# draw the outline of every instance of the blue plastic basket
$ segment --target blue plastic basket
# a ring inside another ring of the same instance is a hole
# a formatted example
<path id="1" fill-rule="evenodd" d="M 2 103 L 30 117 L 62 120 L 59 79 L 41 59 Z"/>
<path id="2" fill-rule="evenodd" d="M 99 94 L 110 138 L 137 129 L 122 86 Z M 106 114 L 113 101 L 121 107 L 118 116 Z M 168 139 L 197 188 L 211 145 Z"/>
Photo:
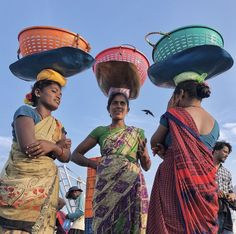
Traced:
<path id="1" fill-rule="evenodd" d="M 149 33 L 145 36 L 145 40 L 153 47 L 152 57 L 154 62 L 159 62 L 166 59 L 168 57 L 182 51 L 196 46 L 205 45 L 215 45 L 223 48 L 224 44 L 224 40 L 220 33 L 213 29 L 209 27 L 205 26 L 194 25 L 190 26 L 182 27 L 168 33 L 157 32 L 153 32 Z M 149 36 L 153 34 L 157 34 L 164 35 L 156 44 L 152 44 L 148 39 L 148 35 Z"/>

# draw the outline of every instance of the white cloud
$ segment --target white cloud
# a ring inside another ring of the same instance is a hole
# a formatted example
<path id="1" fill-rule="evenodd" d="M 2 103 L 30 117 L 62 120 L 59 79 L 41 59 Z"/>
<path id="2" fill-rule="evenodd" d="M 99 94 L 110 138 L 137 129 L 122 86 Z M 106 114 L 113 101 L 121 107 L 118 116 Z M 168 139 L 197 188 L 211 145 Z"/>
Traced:
<path id="1" fill-rule="evenodd" d="M 12 142 L 12 138 L 10 137 L 0 136 L 0 172 L 3 167 L 8 157 Z"/>
<path id="2" fill-rule="evenodd" d="M 0 136 L 0 147 L 6 148 L 9 149 L 11 145 L 12 141 L 12 139 L 13 138 L 9 137 Z"/>
<path id="3" fill-rule="evenodd" d="M 228 128 L 232 128 L 236 127 L 236 123 L 226 123 L 222 125 L 224 126 L 222 127 Z"/>
<path id="4" fill-rule="evenodd" d="M 226 123 L 224 124 L 223 124 L 220 130 L 220 139 L 223 140 L 229 141 L 232 144 L 236 144 L 236 123 Z"/>

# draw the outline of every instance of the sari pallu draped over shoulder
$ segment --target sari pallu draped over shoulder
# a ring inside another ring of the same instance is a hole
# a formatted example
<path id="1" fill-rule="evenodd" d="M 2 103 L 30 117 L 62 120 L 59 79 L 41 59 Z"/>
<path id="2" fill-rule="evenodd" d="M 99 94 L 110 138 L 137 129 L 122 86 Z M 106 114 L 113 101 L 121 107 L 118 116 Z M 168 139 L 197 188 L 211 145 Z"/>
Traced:
<path id="1" fill-rule="evenodd" d="M 168 147 L 164 160 L 159 167 L 155 179 L 152 191 L 148 216 L 147 234 L 216 234 L 218 229 L 217 220 L 218 205 L 217 190 L 217 186 L 215 180 L 215 176 L 216 170 L 213 163 L 213 159 L 211 151 L 202 143 L 196 126 L 194 121 L 187 111 L 182 108 L 173 108 L 164 114 L 169 123 L 169 129 L 171 136 L 171 146 Z"/>
<path id="2" fill-rule="evenodd" d="M 57 168 L 52 158 L 45 156 L 41 156 L 38 158 L 28 158 L 25 154 L 21 152 L 18 142 L 13 142 L 9 158 L 1 174 L 0 183 L 0 225 L 3 229 L 10 230 L 20 230 L 35 234 L 36 233 L 48 233 L 50 234 L 54 232 L 55 221 L 56 217 L 56 211 L 58 200 L 59 185 L 58 178 Z M 61 139 L 61 124 L 51 116 L 49 116 L 35 125 L 35 135 L 36 139 L 48 140 L 54 143 Z"/>
<path id="3" fill-rule="evenodd" d="M 146 233 L 146 225 L 148 205 L 148 197 L 144 179 L 142 172 L 137 160 L 137 150 L 139 141 L 141 136 L 140 129 L 132 127 L 128 127 L 122 129 L 111 131 L 101 146 L 102 158 L 97 170 L 97 176 L 93 204 L 93 233 L 97 234 L 112 233 L 121 234 L 125 233 L 134 234 Z"/>

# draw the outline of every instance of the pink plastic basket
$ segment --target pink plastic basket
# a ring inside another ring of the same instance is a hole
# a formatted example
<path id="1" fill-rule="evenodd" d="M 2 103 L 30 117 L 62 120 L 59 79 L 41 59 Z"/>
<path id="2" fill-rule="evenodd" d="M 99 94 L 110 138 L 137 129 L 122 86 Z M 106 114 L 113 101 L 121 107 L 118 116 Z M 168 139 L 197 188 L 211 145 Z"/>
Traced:
<path id="1" fill-rule="evenodd" d="M 135 65 L 138 71 L 140 78 L 140 83 L 142 86 L 147 77 L 147 70 L 149 66 L 149 62 L 145 55 L 139 51 L 134 47 L 130 45 L 120 45 L 122 46 L 112 47 L 104 50 L 98 54 L 95 58 L 96 61 L 93 67 L 93 71 L 96 71 L 96 67 L 98 63 L 112 61 L 122 61 L 132 63 Z"/>

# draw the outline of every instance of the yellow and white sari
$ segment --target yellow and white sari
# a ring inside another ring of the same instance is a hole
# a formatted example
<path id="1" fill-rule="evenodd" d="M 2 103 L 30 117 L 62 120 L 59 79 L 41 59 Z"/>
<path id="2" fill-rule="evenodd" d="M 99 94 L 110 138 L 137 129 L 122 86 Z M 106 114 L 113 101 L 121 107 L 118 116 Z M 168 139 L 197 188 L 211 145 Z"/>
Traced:
<path id="1" fill-rule="evenodd" d="M 58 200 L 59 184 L 57 168 L 53 159 L 47 156 L 42 156 L 36 159 L 28 158 L 25 154 L 21 152 L 18 142 L 13 142 L 8 161 L 7 162 L 1 174 L 0 181 L 0 233 L 18 233 L 49 234 L 54 233 L 55 222 L 56 218 L 56 211 Z M 41 139 L 50 141 L 54 143 L 61 139 L 62 126 L 56 119 L 51 116 L 49 116 L 35 125 L 35 135 L 36 139 Z"/>

